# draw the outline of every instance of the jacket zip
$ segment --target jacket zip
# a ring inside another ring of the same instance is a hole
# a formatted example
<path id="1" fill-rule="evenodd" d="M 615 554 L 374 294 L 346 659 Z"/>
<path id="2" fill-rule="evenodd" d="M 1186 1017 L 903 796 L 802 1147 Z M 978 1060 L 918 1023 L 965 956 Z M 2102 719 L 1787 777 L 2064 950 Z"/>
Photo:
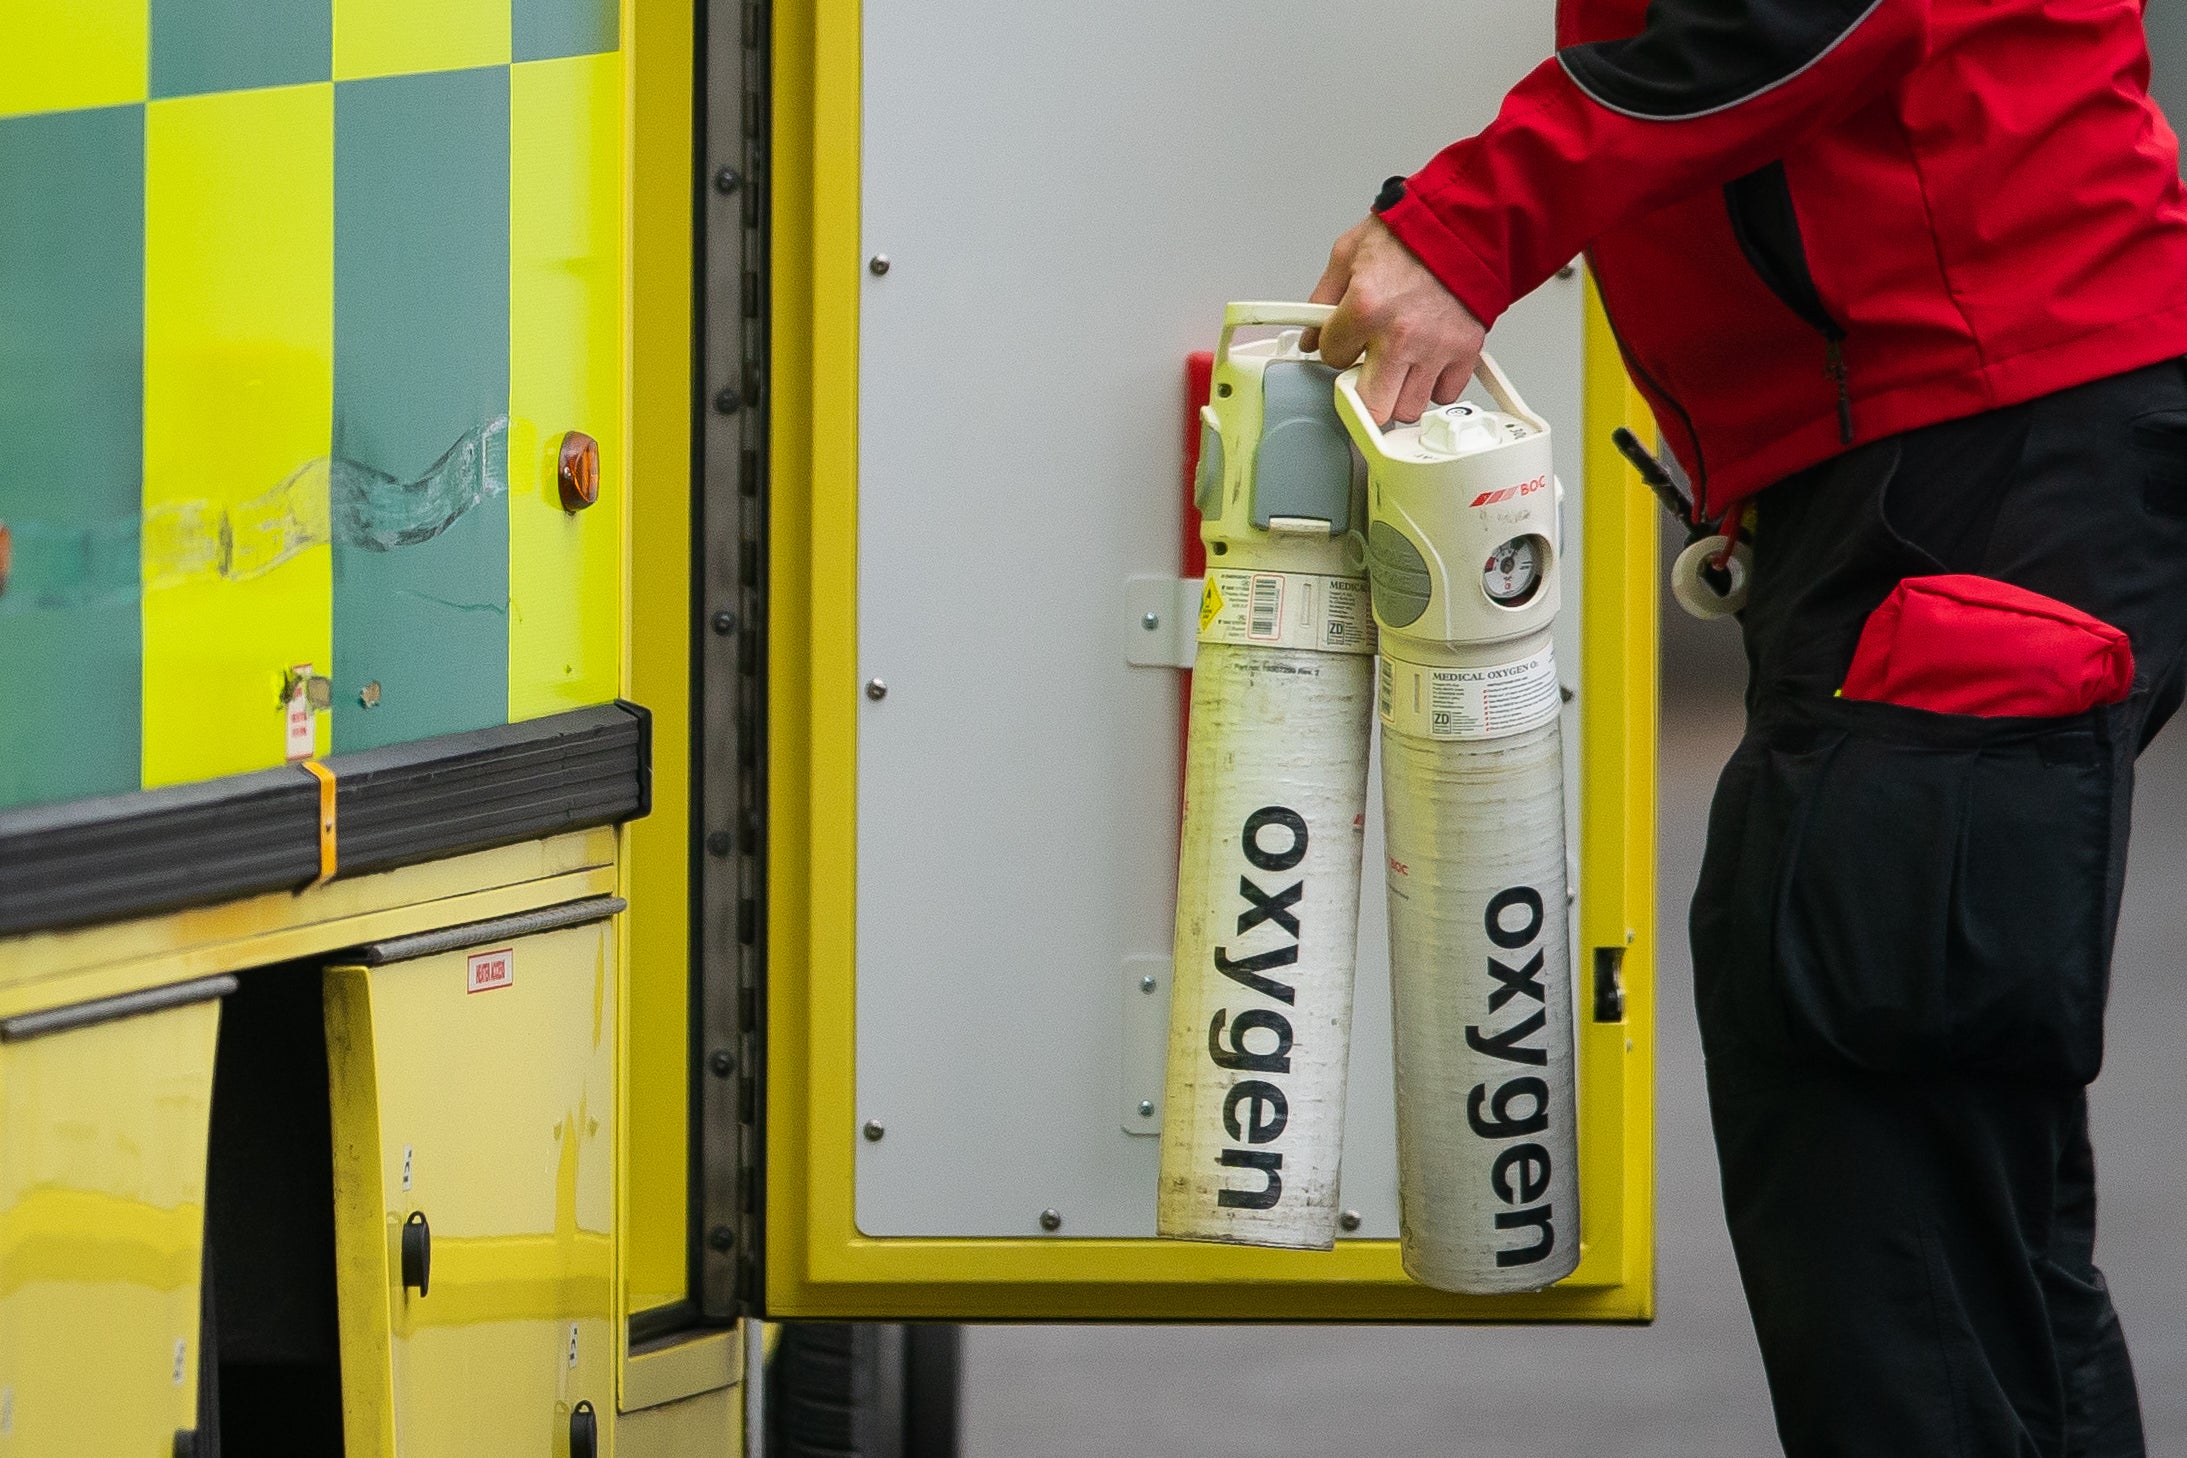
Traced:
<path id="1" fill-rule="evenodd" d="M 1853 445 L 1855 438 L 1848 370 L 1842 349 L 1848 333 L 1824 303 L 1816 285 L 1781 160 L 1726 184 L 1724 192 L 1730 226 L 1746 260 L 1768 290 L 1824 340 L 1825 348 L 1824 374 L 1834 387 L 1841 445 Z"/>
<path id="2" fill-rule="evenodd" d="M 1627 343 L 1616 322 L 1616 318 L 1602 274 L 1590 249 L 1586 254 L 1589 272 L 1595 282 L 1597 295 L 1602 305 L 1605 319 L 1627 369 L 1648 393 L 1668 406 L 1679 418 L 1692 445 L 1695 461 L 1692 475 L 1694 520 L 1698 523 L 1705 518 L 1707 510 L 1707 468 L 1700 436 L 1689 413 L 1674 395 L 1650 374 Z"/>

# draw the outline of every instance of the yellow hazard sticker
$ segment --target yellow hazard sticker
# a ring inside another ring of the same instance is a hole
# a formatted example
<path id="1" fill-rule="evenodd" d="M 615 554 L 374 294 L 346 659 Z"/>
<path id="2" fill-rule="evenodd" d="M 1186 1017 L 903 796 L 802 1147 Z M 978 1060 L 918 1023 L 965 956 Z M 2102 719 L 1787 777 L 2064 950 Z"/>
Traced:
<path id="1" fill-rule="evenodd" d="M 1220 613 L 1226 604 L 1214 577 L 1211 573 L 1206 579 L 1202 596 L 1199 619 L 1200 629 L 1203 633 Z"/>

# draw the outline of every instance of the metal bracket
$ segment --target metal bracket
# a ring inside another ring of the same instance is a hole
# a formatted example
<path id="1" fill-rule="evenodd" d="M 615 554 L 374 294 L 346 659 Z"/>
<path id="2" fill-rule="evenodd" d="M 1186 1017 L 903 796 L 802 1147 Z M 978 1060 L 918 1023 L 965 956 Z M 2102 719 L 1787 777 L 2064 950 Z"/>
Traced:
<path id="1" fill-rule="evenodd" d="M 1196 660 L 1197 618 L 1203 579 L 1161 575 L 1136 575 L 1125 578 L 1123 627 L 1125 658 L 1130 665 L 1190 670 Z"/>
<path id="2" fill-rule="evenodd" d="M 1120 985 L 1122 1038 L 1119 1074 L 1119 1118 L 1125 1134 L 1152 1137 L 1160 1133 L 1163 1111 L 1173 958 L 1166 955 L 1137 955 L 1124 958 Z"/>

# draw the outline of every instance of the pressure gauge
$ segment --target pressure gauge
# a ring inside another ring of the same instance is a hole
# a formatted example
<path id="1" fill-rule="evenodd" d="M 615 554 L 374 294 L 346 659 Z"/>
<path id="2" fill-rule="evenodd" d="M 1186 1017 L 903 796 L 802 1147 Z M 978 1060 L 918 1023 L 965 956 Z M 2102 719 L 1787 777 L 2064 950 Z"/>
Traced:
<path id="1" fill-rule="evenodd" d="M 1487 596 L 1500 606 L 1516 607 L 1530 599 L 1539 587 L 1544 567 L 1545 544 L 1539 536 L 1529 535 L 1510 539 L 1494 550 L 1484 565 L 1482 582 Z"/>

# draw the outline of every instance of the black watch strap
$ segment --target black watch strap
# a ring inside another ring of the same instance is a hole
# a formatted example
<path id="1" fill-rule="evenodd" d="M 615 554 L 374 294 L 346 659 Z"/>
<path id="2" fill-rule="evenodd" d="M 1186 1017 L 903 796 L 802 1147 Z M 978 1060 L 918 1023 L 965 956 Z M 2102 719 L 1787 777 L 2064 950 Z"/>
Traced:
<path id="1" fill-rule="evenodd" d="M 1386 212 L 1406 196 L 1407 178 L 1397 174 L 1386 179 L 1372 205 L 1372 213 L 1381 214 Z"/>

